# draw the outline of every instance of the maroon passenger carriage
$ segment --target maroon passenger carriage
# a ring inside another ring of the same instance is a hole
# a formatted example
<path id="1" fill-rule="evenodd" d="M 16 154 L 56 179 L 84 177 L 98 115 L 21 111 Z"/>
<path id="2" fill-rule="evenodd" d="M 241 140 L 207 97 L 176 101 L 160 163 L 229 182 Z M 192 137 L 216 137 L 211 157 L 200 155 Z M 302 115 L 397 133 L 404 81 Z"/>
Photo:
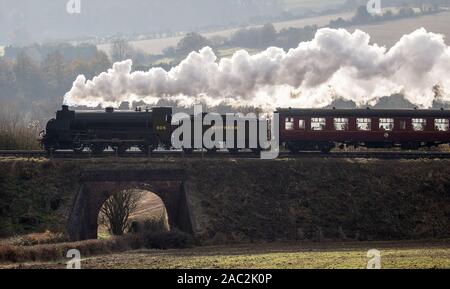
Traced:
<path id="1" fill-rule="evenodd" d="M 280 123 L 280 141 L 292 152 L 297 152 L 303 150 L 318 150 L 324 152 L 328 152 L 336 146 L 343 148 L 345 144 L 356 147 L 361 146 L 369 148 L 387 148 L 398 147 L 413 150 L 423 147 L 430 147 L 450 143 L 450 134 L 449 129 L 450 111 L 446 110 L 392 109 L 279 109 Z"/>

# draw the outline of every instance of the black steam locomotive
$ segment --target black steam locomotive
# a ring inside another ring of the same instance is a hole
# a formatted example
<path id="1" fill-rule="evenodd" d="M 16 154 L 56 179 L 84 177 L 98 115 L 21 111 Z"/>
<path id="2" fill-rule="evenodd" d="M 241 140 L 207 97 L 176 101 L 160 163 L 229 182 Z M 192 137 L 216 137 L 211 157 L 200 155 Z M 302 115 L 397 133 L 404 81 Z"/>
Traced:
<path id="1" fill-rule="evenodd" d="M 107 108 L 103 111 L 73 111 L 64 105 L 61 110 L 56 112 L 56 117 L 48 122 L 45 133 L 41 138 L 42 147 L 50 154 L 57 150 L 72 150 L 76 152 L 82 152 L 86 147 L 94 154 L 100 154 L 110 147 L 118 154 L 122 154 L 132 147 L 137 147 L 142 153 L 147 154 L 160 147 L 166 149 L 172 149 L 172 133 L 181 124 L 172 124 L 172 107 L 155 107 L 143 110 L 139 108 L 134 111 L 116 111 L 112 108 Z M 223 136 L 227 137 L 227 130 L 231 130 L 234 135 L 234 146 L 228 150 L 232 153 L 237 153 L 238 124 L 236 120 L 235 125 L 218 127 L 223 130 Z M 244 148 L 249 148 L 257 155 L 261 148 L 252 146 L 249 136 L 250 124 L 244 123 L 245 127 L 244 138 Z M 196 139 L 193 135 L 187 146 L 182 149 L 187 153 L 192 153 Z M 202 124 L 201 141 L 203 145 L 203 135 L 212 125 L 203 124 L 204 113 L 201 118 Z M 210 154 L 225 146 L 218 141 L 217 146 L 210 148 L 203 146 Z M 180 123 L 188 120 L 193 128 L 195 116 L 191 115 L 188 119 L 180 119 Z M 221 114 L 222 119 L 226 117 Z"/>
<path id="2" fill-rule="evenodd" d="M 171 146 L 171 139 L 172 129 L 171 125 L 172 117 L 172 108 L 168 107 L 155 107 L 151 110 L 147 109 L 143 110 L 139 109 L 135 111 L 116 111 L 112 108 L 108 108 L 104 111 L 73 111 L 64 105 L 61 110 L 56 112 L 56 119 L 51 119 L 46 126 L 46 131 L 41 140 L 42 145 L 45 150 L 50 153 L 56 150 L 72 150 L 79 153 L 88 147 L 94 154 L 99 154 L 109 147 L 113 148 L 119 154 L 124 152 L 132 147 L 137 147 L 144 153 L 148 153 L 160 146 L 168 148 Z"/>

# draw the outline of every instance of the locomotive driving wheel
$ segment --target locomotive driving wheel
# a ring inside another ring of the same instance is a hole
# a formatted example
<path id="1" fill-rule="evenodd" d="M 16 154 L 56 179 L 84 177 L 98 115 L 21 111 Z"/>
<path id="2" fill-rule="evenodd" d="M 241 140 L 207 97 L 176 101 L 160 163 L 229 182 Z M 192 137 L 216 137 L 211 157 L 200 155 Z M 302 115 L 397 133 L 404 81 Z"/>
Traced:
<path id="1" fill-rule="evenodd" d="M 156 149 L 156 147 L 152 145 L 139 145 L 138 147 L 139 149 L 142 153 L 147 155 L 152 152 Z"/>
<path id="2" fill-rule="evenodd" d="M 122 145 L 119 145 L 115 147 L 114 148 L 114 152 L 115 150 L 116 154 L 121 155 L 125 154 L 125 153 L 129 148 L 129 146 L 124 144 L 120 144 Z"/>
<path id="3" fill-rule="evenodd" d="M 215 147 L 211 148 L 206 148 L 206 152 L 209 154 L 213 154 L 217 152 L 219 150 Z"/>
<path id="4" fill-rule="evenodd" d="M 252 153 L 256 156 L 259 156 L 261 153 L 262 149 L 260 148 L 253 148 L 251 149 Z"/>
<path id="5" fill-rule="evenodd" d="M 84 145 L 81 145 L 81 146 L 74 148 L 73 149 L 74 153 L 76 154 L 80 154 L 82 153 L 84 149 Z"/>
<path id="6" fill-rule="evenodd" d="M 106 146 L 101 144 L 92 144 L 90 147 L 90 151 L 91 149 L 92 154 L 97 155 L 102 154 L 103 152 L 106 148 Z"/>
<path id="7" fill-rule="evenodd" d="M 183 146 L 183 152 L 186 154 L 192 154 L 194 150 L 191 148 L 184 148 Z"/>
<path id="8" fill-rule="evenodd" d="M 235 148 L 229 148 L 228 150 L 230 154 L 235 155 L 237 155 L 239 153 L 239 149 Z"/>

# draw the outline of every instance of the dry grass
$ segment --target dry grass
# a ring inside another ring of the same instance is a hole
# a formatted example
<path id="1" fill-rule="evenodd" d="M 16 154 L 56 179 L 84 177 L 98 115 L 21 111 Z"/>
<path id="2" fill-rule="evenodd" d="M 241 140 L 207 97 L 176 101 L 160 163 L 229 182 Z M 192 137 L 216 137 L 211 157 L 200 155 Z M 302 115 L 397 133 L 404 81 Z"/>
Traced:
<path id="1" fill-rule="evenodd" d="M 22 115 L 13 108 L 7 106 L 3 106 L 0 102 L 0 150 L 15 150 L 38 149 L 40 148 L 38 140 L 40 128 L 40 125 L 36 122 L 24 120 Z"/>
<path id="2" fill-rule="evenodd" d="M 215 269 L 219 268 L 232 269 L 246 268 L 259 269 L 267 268 L 288 269 L 322 268 L 326 269 L 341 268 L 366 268 L 368 259 L 366 254 L 369 249 L 378 249 L 381 253 L 381 268 L 450 268 L 450 245 L 448 241 L 437 241 L 417 242 L 402 241 L 398 242 L 315 243 L 276 243 L 202 247 L 179 250 L 143 250 L 86 258 L 82 256 L 82 268 L 89 269 L 97 268 L 106 269 L 120 268 L 131 269 L 155 269 L 164 268 L 171 269 L 190 268 Z M 17 265 L 4 265 L 5 268 L 64 268 L 65 263 L 51 262 L 49 263 L 32 263 Z"/>
<path id="3" fill-rule="evenodd" d="M 118 252 L 140 248 L 141 246 L 141 242 L 137 236 L 131 235 L 120 237 L 114 237 L 107 240 L 90 240 L 78 242 L 51 244 L 28 246 L 24 246 L 4 245 L 0 246 L 0 262 L 11 262 L 15 263 L 29 261 L 53 261 L 62 259 L 66 257 L 66 253 L 71 249 L 78 249 L 82 256 L 89 256 L 114 252 Z"/>
<path id="4" fill-rule="evenodd" d="M 55 233 L 48 231 L 42 233 L 34 233 L 18 236 L 13 237 L 1 240 L 0 241 L 0 245 L 26 246 L 30 246 L 46 244 L 50 244 L 63 242 L 67 241 L 65 235 L 61 233 Z"/>
<path id="5" fill-rule="evenodd" d="M 62 242 L 66 240 L 63 234 L 54 234 L 49 232 L 38 234 L 31 234 L 11 238 L 4 240 L 0 243 L 0 263 L 12 263 L 57 261 L 66 257 L 67 252 L 71 249 L 76 249 L 80 251 L 81 255 L 85 257 L 103 254 L 110 254 L 116 252 L 121 252 L 143 248 L 155 249 L 185 248 L 193 246 L 195 243 L 191 235 L 175 230 L 173 231 L 168 231 L 166 218 L 162 218 L 146 220 L 139 223 L 134 223 L 133 233 L 121 236 L 111 236 L 107 239 L 88 240 L 77 242 Z"/>

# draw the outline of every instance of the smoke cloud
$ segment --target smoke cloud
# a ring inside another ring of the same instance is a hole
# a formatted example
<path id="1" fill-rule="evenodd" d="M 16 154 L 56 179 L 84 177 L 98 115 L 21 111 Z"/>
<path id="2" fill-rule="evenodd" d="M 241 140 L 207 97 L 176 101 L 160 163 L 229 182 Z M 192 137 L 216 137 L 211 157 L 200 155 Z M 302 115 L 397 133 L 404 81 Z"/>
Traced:
<path id="1" fill-rule="evenodd" d="M 237 106 L 254 106 L 269 110 L 279 107 L 319 107 L 328 105 L 337 98 L 354 101 L 357 105 L 374 104 L 382 97 L 402 93 L 406 99 L 420 107 L 430 107 L 436 98 L 440 101 L 450 101 L 450 47 L 446 45 L 442 35 L 431 33 L 422 28 L 402 37 L 390 50 L 370 43 L 370 37 L 367 33 L 357 30 L 351 33 L 344 29 L 333 29 L 325 28 L 319 30 L 312 41 L 300 43 L 298 47 L 285 52 L 282 48 L 273 47 L 252 56 L 245 50 L 238 51 L 230 58 L 218 59 L 211 48 L 206 47 L 197 52 L 193 52 L 177 66 L 168 71 L 161 68 L 153 68 L 146 72 L 140 71 L 132 72 L 132 60 L 115 63 L 111 69 L 89 80 L 82 75 L 78 76 L 71 89 L 65 96 L 65 103 L 74 106 L 102 107 L 111 106 L 117 107 L 123 102 L 142 101 L 150 105 L 155 104 L 161 99 L 175 102 L 182 107 L 201 102 L 211 106 L 222 104 Z M 439 94 L 435 93 L 438 86 Z"/>

